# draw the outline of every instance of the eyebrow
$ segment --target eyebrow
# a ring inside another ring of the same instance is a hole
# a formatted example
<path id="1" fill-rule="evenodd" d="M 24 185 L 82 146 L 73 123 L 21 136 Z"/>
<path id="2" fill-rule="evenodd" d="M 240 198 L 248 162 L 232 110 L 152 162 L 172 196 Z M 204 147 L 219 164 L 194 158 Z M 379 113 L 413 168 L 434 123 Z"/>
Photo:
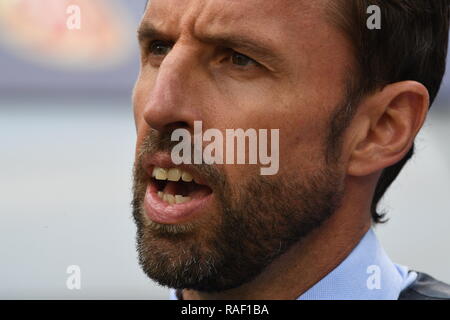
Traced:
<path id="1" fill-rule="evenodd" d="M 168 39 L 167 35 L 166 35 L 151 24 L 147 22 L 148 23 L 142 23 L 139 27 L 137 32 L 139 41 L 142 42 L 148 39 Z"/>
<path id="2" fill-rule="evenodd" d="M 228 33 L 221 34 L 206 34 L 195 37 L 205 43 L 219 45 L 226 48 L 231 48 L 237 50 L 244 50 L 243 54 L 247 53 L 255 55 L 257 57 L 266 61 L 280 64 L 281 62 L 279 56 L 269 47 L 261 41 L 256 40 L 248 36 Z M 159 30 L 150 22 L 143 22 L 138 29 L 138 38 L 140 42 L 150 39 L 173 40 L 170 36 Z"/>

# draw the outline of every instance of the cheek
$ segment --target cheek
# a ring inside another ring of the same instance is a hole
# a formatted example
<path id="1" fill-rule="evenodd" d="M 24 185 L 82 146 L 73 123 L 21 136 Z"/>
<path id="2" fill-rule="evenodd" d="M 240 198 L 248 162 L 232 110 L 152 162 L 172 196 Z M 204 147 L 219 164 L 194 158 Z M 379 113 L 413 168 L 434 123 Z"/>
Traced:
<path id="1" fill-rule="evenodd" d="M 133 113 L 135 121 L 135 124 L 137 124 L 137 120 L 139 113 L 139 109 L 142 108 L 143 103 L 142 88 L 142 81 L 141 76 L 139 76 L 135 83 L 133 90 L 132 95 Z"/>
<path id="2" fill-rule="evenodd" d="M 293 120 L 289 122 L 284 131 L 284 140 L 279 142 L 282 143 L 283 156 L 285 157 L 286 168 L 308 170 L 316 170 L 325 164 L 325 157 L 326 143 L 328 132 L 328 118 L 326 113 L 320 113 L 317 107 L 315 112 L 309 111 L 299 116 L 292 115 Z"/>
<path id="3" fill-rule="evenodd" d="M 133 107 L 133 113 L 136 131 L 137 136 L 136 138 L 135 155 L 137 155 L 140 147 L 143 141 L 147 134 L 149 128 L 144 119 L 143 114 L 146 102 L 146 95 L 144 94 L 145 90 L 142 86 L 142 81 L 138 80 L 133 91 L 132 101 Z"/>
<path id="4" fill-rule="evenodd" d="M 320 168 L 323 164 L 325 159 L 324 154 L 324 142 L 323 138 L 317 135 L 310 138 L 308 133 L 298 128 L 297 132 L 293 130 L 285 131 L 283 137 L 280 133 L 280 173 L 286 172 L 287 174 L 297 173 L 301 175 L 301 171 L 314 171 Z"/>
<path id="5" fill-rule="evenodd" d="M 139 136 L 141 131 L 146 130 L 147 125 L 145 121 L 144 116 L 145 107 L 148 102 L 149 97 L 149 93 L 151 89 L 151 86 L 149 81 L 141 75 L 140 75 L 135 84 L 132 97 L 133 113 L 135 124 L 136 130 Z"/>
<path id="6" fill-rule="evenodd" d="M 135 117 L 142 114 L 144 107 L 149 97 L 150 92 L 154 85 L 156 77 L 156 72 L 147 66 L 142 66 L 134 87 L 132 99 L 133 100 L 134 114 Z"/>
<path id="7" fill-rule="evenodd" d="M 244 100 L 241 95 L 239 111 L 228 113 L 226 119 L 228 128 L 242 128 L 267 129 L 270 134 L 270 129 L 279 129 L 279 151 L 278 155 L 279 170 L 274 179 L 278 175 L 286 176 L 298 172 L 300 178 L 305 171 L 309 172 L 317 170 L 324 165 L 325 157 L 325 145 L 328 129 L 328 123 L 326 111 L 311 107 L 307 108 L 305 103 L 294 103 L 286 104 L 280 103 L 280 99 L 272 96 L 261 96 L 257 99 L 251 99 L 247 96 Z M 260 164 L 260 159 L 258 154 L 258 165 L 226 165 L 222 168 L 227 174 L 230 180 L 239 184 L 244 183 L 249 179 L 260 175 L 260 168 L 269 166 Z M 270 145 L 271 141 L 269 135 L 266 148 L 271 149 Z M 275 161 L 270 151 L 269 155 Z"/>

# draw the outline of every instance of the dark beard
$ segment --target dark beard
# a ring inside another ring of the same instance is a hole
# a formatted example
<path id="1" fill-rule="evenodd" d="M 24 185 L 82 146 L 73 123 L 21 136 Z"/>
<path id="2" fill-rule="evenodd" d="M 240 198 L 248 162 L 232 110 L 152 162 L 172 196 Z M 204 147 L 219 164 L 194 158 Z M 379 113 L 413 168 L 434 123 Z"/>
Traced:
<path id="1" fill-rule="evenodd" d="M 133 204 L 133 214 L 137 227 L 137 249 L 141 267 L 148 276 L 162 285 L 178 289 L 191 289 L 206 292 L 215 292 L 235 288 L 251 280 L 262 272 L 265 267 L 329 218 L 336 210 L 342 198 L 343 179 L 336 169 L 332 170 L 330 166 L 307 175 L 296 174 L 286 178 L 279 176 L 256 176 L 244 185 L 230 184 L 223 173 L 213 166 L 202 165 L 196 166 L 196 170 L 215 184 L 212 188 L 219 206 L 217 214 L 205 215 L 207 220 L 195 224 L 179 225 L 162 225 L 148 221 L 142 209 L 142 205 L 148 178 L 140 165 L 142 155 L 160 148 L 168 138 L 160 139 L 154 131 L 143 144 L 141 155 L 137 157 L 134 170 Z"/>

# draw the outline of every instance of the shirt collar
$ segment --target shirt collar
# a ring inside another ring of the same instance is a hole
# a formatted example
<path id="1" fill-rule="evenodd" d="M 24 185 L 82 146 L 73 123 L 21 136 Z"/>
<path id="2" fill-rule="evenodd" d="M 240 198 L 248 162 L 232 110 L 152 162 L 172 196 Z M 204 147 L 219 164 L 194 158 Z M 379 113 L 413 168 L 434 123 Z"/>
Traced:
<path id="1" fill-rule="evenodd" d="M 299 297 L 297 300 L 374 300 L 391 300 L 398 299 L 400 292 L 412 283 L 418 275 L 414 272 L 409 272 L 407 267 L 394 264 L 390 259 L 379 242 L 372 228 L 371 227 L 358 244 L 347 257 L 332 271 Z"/>

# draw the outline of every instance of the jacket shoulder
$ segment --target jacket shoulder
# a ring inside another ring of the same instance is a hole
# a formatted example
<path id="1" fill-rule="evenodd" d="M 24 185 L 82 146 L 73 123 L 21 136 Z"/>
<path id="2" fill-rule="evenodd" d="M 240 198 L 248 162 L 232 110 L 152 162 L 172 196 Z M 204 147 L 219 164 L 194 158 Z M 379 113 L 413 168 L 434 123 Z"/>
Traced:
<path id="1" fill-rule="evenodd" d="M 402 291 L 399 297 L 399 300 L 450 300 L 450 285 L 435 279 L 429 275 L 425 273 L 417 272 L 417 278 L 409 287 Z"/>

